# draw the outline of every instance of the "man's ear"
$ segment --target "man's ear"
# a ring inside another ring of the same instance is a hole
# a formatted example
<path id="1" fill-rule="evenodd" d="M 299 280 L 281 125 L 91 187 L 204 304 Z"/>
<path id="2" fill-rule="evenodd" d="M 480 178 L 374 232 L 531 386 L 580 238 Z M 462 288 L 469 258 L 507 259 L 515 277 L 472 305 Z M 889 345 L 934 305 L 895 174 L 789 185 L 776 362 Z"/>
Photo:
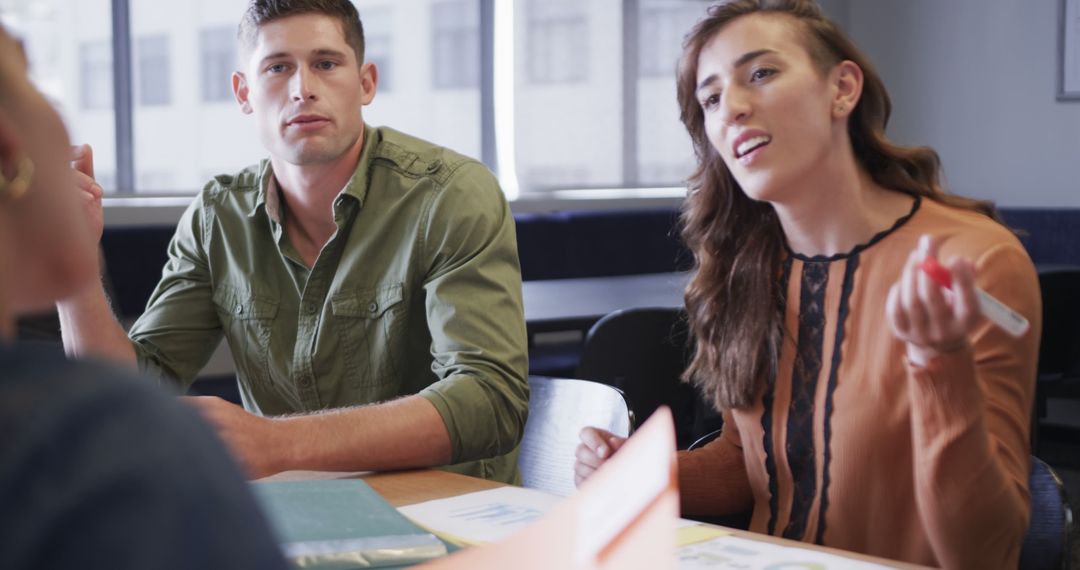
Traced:
<path id="1" fill-rule="evenodd" d="M 378 76 L 378 70 L 375 64 L 371 62 L 366 62 L 360 68 L 362 96 L 362 105 L 367 105 L 372 102 L 377 92 Z"/>
<path id="2" fill-rule="evenodd" d="M 837 118 L 847 118 L 860 100 L 864 82 L 864 75 L 862 69 L 855 63 L 849 60 L 845 60 L 836 65 L 831 75 L 834 94 L 832 103 L 834 114 Z"/>
<path id="3" fill-rule="evenodd" d="M 244 114 L 251 114 L 253 111 L 249 101 L 249 89 L 247 80 L 244 74 L 238 71 L 234 71 L 231 78 L 234 96 Z"/>

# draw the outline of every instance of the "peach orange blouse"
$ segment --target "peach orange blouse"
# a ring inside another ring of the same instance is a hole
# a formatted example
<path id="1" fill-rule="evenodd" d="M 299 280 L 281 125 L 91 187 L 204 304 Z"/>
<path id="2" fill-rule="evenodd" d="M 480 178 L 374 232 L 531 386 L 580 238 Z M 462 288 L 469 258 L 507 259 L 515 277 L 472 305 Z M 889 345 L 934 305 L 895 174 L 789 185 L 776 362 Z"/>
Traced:
<path id="1" fill-rule="evenodd" d="M 979 214 L 924 199 L 914 202 L 912 213 L 868 243 L 840 256 L 807 258 L 793 253 L 785 264 L 787 340 L 781 351 L 777 376 L 751 408 L 727 411 L 723 434 L 706 447 L 679 455 L 679 476 L 684 514 L 724 514 L 754 509 L 750 530 L 910 562 L 952 568 L 1015 568 L 1028 521 L 1029 430 L 1041 324 L 1041 305 L 1036 271 L 1021 244 L 1007 229 Z M 923 368 L 907 363 L 904 344 L 892 335 L 885 313 L 887 291 L 897 281 L 908 255 L 924 232 L 942 237 L 941 260 L 962 256 L 975 261 L 978 285 L 1031 320 L 1032 329 L 1017 340 L 984 319 L 973 334 L 971 349 L 940 356 Z"/>

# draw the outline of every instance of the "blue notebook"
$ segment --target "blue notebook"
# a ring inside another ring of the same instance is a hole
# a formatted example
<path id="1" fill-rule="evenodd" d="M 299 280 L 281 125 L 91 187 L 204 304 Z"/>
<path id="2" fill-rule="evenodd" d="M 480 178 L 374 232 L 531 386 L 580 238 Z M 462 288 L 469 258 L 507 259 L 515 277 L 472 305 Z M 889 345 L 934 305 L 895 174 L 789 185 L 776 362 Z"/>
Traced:
<path id="1" fill-rule="evenodd" d="M 446 545 L 435 536 L 411 522 L 361 480 L 321 480 L 313 481 L 253 483 L 253 488 L 281 543 L 284 554 L 298 568 L 337 569 L 401 567 L 447 555 Z"/>

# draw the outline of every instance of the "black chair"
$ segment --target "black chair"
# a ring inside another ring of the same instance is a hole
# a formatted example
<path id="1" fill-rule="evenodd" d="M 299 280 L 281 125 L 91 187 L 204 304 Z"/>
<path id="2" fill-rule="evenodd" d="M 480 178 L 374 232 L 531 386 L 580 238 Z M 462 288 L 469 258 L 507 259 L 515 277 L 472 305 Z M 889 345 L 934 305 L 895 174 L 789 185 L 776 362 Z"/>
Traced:
<path id="1" fill-rule="evenodd" d="M 619 436 L 628 437 L 633 429 L 633 413 L 621 391 L 608 385 L 582 380 L 529 376 L 529 414 L 521 446 L 518 462 L 522 475 L 524 487 L 538 489 L 554 494 L 566 496 L 575 492 L 574 473 L 575 451 L 580 440 L 579 433 L 585 426 L 598 427 Z"/>
<path id="2" fill-rule="evenodd" d="M 624 392 L 636 414 L 638 425 L 643 422 L 661 405 L 669 405 L 674 415 L 678 448 L 684 449 L 704 434 L 718 429 L 722 424 L 722 418 L 694 387 L 682 382 L 680 378 L 688 363 L 691 351 L 685 310 L 670 308 L 643 308 L 615 311 L 594 324 L 587 334 L 576 377 L 604 383 L 618 388 Z"/>
<path id="3" fill-rule="evenodd" d="M 1046 463 L 1033 456 L 1029 481 L 1029 490 L 1031 498 L 1031 514 L 1029 526 L 1022 545 L 1019 568 L 1023 570 L 1066 570 L 1070 569 L 1072 521 L 1072 513 L 1063 483 L 1056 473 Z"/>
<path id="4" fill-rule="evenodd" d="M 1080 294 L 1080 267 L 1064 266 L 1041 266 L 1038 273 L 1043 304 L 1043 325 L 1039 356 L 1032 435 L 1033 452 L 1040 454 L 1039 446 L 1042 439 L 1057 432 L 1064 434 L 1064 438 L 1080 442 L 1080 435 L 1073 429 L 1045 425 L 1043 421 L 1047 415 L 1047 401 L 1051 398 L 1080 398 Z"/>

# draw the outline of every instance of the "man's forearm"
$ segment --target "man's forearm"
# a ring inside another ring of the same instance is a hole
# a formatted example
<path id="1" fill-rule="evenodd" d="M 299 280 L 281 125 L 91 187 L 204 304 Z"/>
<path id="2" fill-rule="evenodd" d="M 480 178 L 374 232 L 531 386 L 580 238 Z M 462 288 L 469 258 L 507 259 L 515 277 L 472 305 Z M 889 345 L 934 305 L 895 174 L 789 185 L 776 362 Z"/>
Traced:
<path id="1" fill-rule="evenodd" d="M 63 342 L 66 352 L 73 357 L 99 357 L 133 367 L 137 365 L 134 349 L 126 333 L 113 314 L 102 284 L 98 282 L 73 296 L 57 303 Z"/>
<path id="2" fill-rule="evenodd" d="M 286 470 L 352 471 L 397 469 L 445 465 L 450 463 L 452 456 L 451 440 L 443 419 L 434 406 L 425 398 L 414 395 L 386 403 L 326 412 L 326 413 L 280 419 L 279 429 L 283 439 L 281 469 Z"/>

